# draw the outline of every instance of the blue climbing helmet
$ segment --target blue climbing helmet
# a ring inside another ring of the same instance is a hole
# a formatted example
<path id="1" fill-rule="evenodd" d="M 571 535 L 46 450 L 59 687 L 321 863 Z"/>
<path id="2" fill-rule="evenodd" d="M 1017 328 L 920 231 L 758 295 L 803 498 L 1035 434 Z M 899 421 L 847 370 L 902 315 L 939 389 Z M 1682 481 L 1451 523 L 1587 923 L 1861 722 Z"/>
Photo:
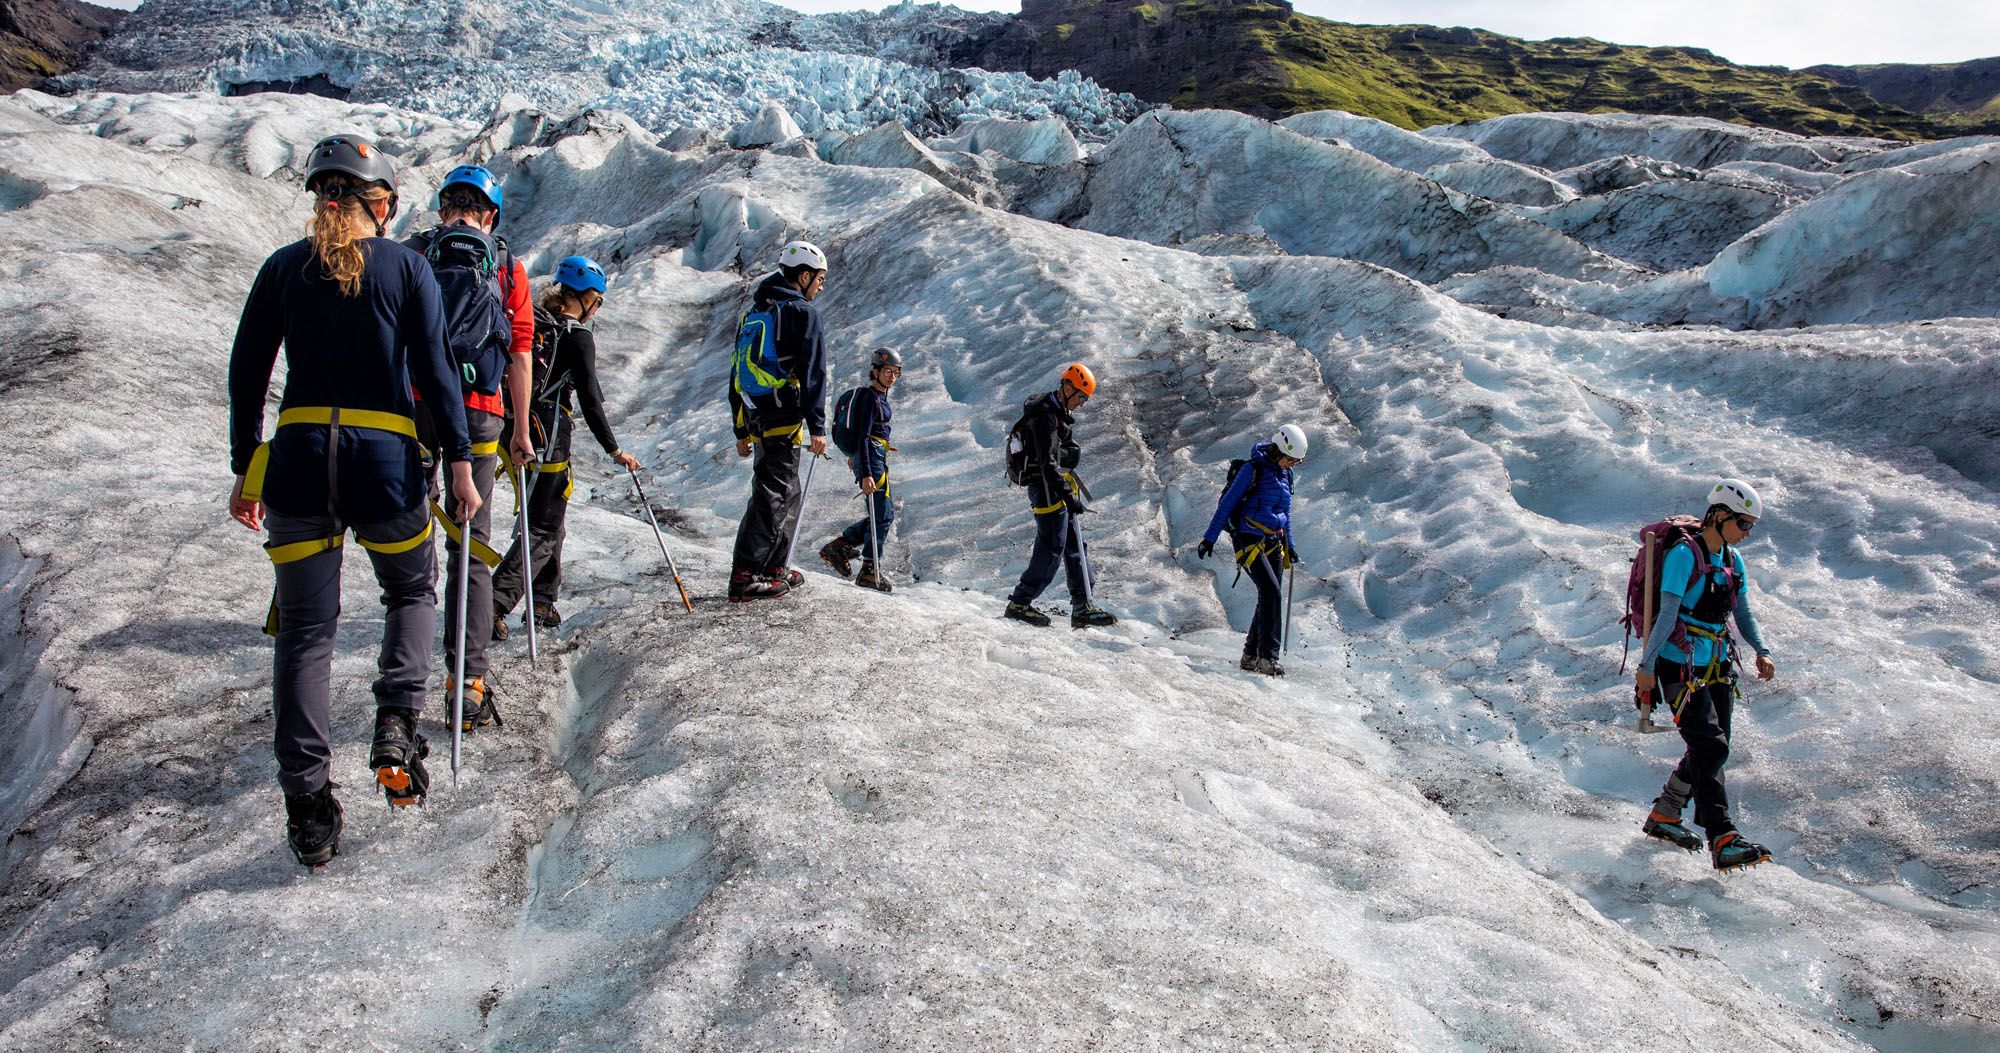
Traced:
<path id="1" fill-rule="evenodd" d="M 498 179 L 485 167 L 478 165 L 464 165 L 453 169 L 447 174 L 438 191 L 440 211 L 443 207 L 446 191 L 455 186 L 465 186 L 474 189 L 488 201 L 493 208 L 504 214 L 504 189 Z M 498 216 L 494 224 L 498 226 Z"/>
<path id="2" fill-rule="evenodd" d="M 557 266 L 555 278 L 558 284 L 575 292 L 594 291 L 602 295 L 606 293 L 608 286 L 604 271 L 597 263 L 587 257 L 574 255 L 562 259 Z"/>

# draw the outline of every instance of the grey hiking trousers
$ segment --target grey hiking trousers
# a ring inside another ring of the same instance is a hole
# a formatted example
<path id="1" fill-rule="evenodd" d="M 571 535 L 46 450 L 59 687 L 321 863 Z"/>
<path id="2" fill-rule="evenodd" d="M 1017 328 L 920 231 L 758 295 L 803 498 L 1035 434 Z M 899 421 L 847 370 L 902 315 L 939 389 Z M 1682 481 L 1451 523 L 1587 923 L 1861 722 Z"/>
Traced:
<path id="1" fill-rule="evenodd" d="M 329 515 L 304 517 L 268 512 L 266 550 L 274 561 L 276 587 L 271 632 L 275 639 L 273 695 L 274 741 L 281 785 L 286 794 L 314 793 L 326 785 L 330 775 L 331 667 L 339 614 L 343 540 L 349 526 Z M 390 522 L 352 525 L 352 531 L 367 550 L 382 593 L 385 627 L 373 692 L 376 707 L 419 711 L 425 698 L 436 619 L 435 562 L 429 509 L 419 507 Z"/>
<path id="2" fill-rule="evenodd" d="M 504 421 L 500 416 L 469 408 L 465 414 L 473 450 L 472 475 L 483 503 L 471 526 L 472 536 L 481 544 L 491 545 L 492 501 L 500 459 L 498 452 Z M 468 680 L 484 676 L 489 672 L 488 651 L 494 617 L 493 572 L 481 559 L 473 558 L 468 575 L 470 602 L 467 612 L 465 674 Z M 457 567 L 459 544 L 448 537 L 444 541 L 446 558 L 444 669 L 456 668 L 456 633 L 459 603 Z M 431 499 L 448 508 L 456 505 L 455 499 L 446 500 L 441 493 L 441 474 L 434 466 L 431 479 Z"/>

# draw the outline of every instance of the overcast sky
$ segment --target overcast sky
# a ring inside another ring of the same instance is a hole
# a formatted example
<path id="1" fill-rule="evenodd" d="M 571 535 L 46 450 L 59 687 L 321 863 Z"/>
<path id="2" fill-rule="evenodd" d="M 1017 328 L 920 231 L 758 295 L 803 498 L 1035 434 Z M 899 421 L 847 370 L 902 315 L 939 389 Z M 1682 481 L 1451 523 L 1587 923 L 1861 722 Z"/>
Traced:
<path id="1" fill-rule="evenodd" d="M 1950 62 L 2000 55 L 2000 2 L 1989 0 L 1584 0 L 1293 0 L 1297 11 L 1343 21 L 1369 23 L 1467 25 L 1530 39 L 1585 35 L 1623 44 L 1700 46 L 1738 63 L 1802 67 L 1821 63 Z M 883 3 L 854 0 L 777 0 L 790 8 L 810 11 L 879 9 Z M 1019 0 L 961 0 L 955 6 L 976 10 L 1019 11 Z"/>

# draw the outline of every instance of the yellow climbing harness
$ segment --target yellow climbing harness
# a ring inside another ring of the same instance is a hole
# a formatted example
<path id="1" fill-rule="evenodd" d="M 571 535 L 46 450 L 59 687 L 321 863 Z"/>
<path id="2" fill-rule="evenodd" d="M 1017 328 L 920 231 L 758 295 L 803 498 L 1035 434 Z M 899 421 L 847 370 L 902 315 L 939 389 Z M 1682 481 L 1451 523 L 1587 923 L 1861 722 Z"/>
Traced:
<path id="1" fill-rule="evenodd" d="M 393 432 L 415 440 L 417 436 L 416 425 L 411 418 L 398 414 L 379 411 L 348 409 L 333 407 L 295 407 L 281 411 L 276 428 L 303 424 L 336 427 L 354 427 Z M 246 500 L 260 500 L 268 467 L 269 441 L 258 446 L 246 471 L 241 496 Z"/>
<path id="2" fill-rule="evenodd" d="M 1688 635 L 1708 640 L 1712 643 L 1710 659 L 1698 675 L 1684 682 L 1678 695 L 1669 702 L 1677 726 L 1680 722 L 1683 707 L 1695 691 L 1727 683 L 1733 692 L 1736 688 L 1730 640 L 1725 630 L 1715 631 L 1706 630 L 1683 619 L 1683 625 Z"/>

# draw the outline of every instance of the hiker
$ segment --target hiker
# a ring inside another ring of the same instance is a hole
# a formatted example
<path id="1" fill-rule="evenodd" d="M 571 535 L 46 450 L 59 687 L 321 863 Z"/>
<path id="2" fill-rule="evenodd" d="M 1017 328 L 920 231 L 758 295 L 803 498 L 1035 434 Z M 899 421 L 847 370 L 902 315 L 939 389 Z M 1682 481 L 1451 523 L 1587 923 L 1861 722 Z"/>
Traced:
<path id="1" fill-rule="evenodd" d="M 1681 824 L 1682 810 L 1691 797 L 1695 804 L 1695 822 L 1705 830 L 1713 868 L 1726 871 L 1770 860 L 1769 850 L 1742 837 L 1729 817 L 1723 770 L 1729 754 L 1733 706 L 1738 696 L 1735 645 L 1724 623 L 1730 617 L 1754 652 L 1758 679 L 1771 680 L 1777 672 L 1750 606 L 1746 567 L 1738 549 L 1766 509 L 1753 488 L 1740 480 L 1724 479 L 1713 487 L 1697 533 L 1670 542 L 1660 564 L 1657 613 L 1638 664 L 1635 685 L 1640 698 L 1653 699 L 1656 687 L 1672 711 L 1687 749 L 1642 826 L 1647 835 L 1695 851 L 1702 842 Z"/>
<path id="2" fill-rule="evenodd" d="M 794 240 L 781 249 L 778 271 L 764 279 L 755 290 L 751 309 L 739 326 L 728 394 L 738 457 L 754 457 L 752 489 L 735 543 L 728 597 L 731 602 L 780 597 L 806 584 L 802 573 L 788 566 L 804 500 L 797 452 L 803 442 L 812 456 L 825 457 L 827 416 L 823 335 L 818 309 L 812 304 L 824 289 L 828 259 L 815 244 Z"/>
<path id="3" fill-rule="evenodd" d="M 864 500 L 872 503 L 872 510 L 820 549 L 819 556 L 844 578 L 850 576 L 854 559 L 862 559 L 861 572 L 853 577 L 856 585 L 888 593 L 893 586 L 881 568 L 880 553 L 887 540 L 894 517 L 888 474 L 892 409 L 889 396 L 902 371 L 902 358 L 898 351 L 884 347 L 872 352 L 868 384 L 843 394 L 835 406 L 833 430 L 837 445 L 849 454 L 849 464 Z"/>
<path id="4" fill-rule="evenodd" d="M 1118 620 L 1093 602 L 1094 576 L 1075 518 L 1085 510 L 1088 493 L 1076 474 L 1081 450 L 1072 437 L 1073 412 L 1095 394 L 1097 384 L 1093 373 L 1080 361 L 1065 367 L 1056 390 L 1026 399 L 1022 415 L 1009 434 L 1009 479 L 1026 487 L 1037 531 L 1032 556 L 1005 608 L 1005 617 L 1045 627 L 1052 619 L 1031 605 L 1053 580 L 1059 564 L 1066 568 L 1074 628 L 1115 625 Z"/>
<path id="5" fill-rule="evenodd" d="M 504 421 L 510 408 L 517 416 L 527 409 L 532 379 L 531 351 L 535 331 L 527 272 L 495 232 L 504 210 L 504 190 L 490 171 L 476 164 L 450 170 L 438 192 L 439 225 L 409 238 L 404 244 L 429 258 L 441 293 L 447 342 L 458 370 L 473 458 L 473 477 L 480 490 L 481 508 L 471 527 L 475 553 L 467 578 L 468 597 L 460 596 L 458 574 L 448 574 L 445 591 L 445 667 L 457 668 L 459 609 L 465 604 L 463 672 L 466 678 L 461 727 L 467 733 L 497 720 L 497 702 L 488 678 L 487 642 L 492 637 L 491 496 L 498 469 Z M 525 436 L 515 435 L 509 452 L 516 464 L 533 458 L 533 450 Z M 461 545 L 455 530 L 446 531 L 446 567 L 456 567 Z M 436 446 L 429 413 L 419 413 L 419 438 L 427 450 Z M 455 679 L 448 672 L 444 686 L 448 696 L 455 690 Z M 433 472 L 430 489 L 435 499 L 438 480 Z"/>
<path id="6" fill-rule="evenodd" d="M 232 350 L 230 370 L 231 516 L 250 530 L 265 527 L 277 585 L 267 629 L 275 638 L 273 694 L 274 746 L 286 805 L 288 842 L 301 864 L 319 866 L 337 854 L 342 814 L 331 783 L 331 667 L 339 610 L 343 539 L 351 529 L 369 554 L 386 609 L 369 765 L 392 806 L 421 802 L 427 790 L 426 745 L 413 726 L 425 699 L 436 610 L 434 552 L 410 386 L 413 381 L 433 411 L 460 521 L 475 517 L 482 503 L 474 478 L 457 371 L 445 343 L 439 287 L 425 258 L 386 238 L 386 225 L 398 210 L 393 167 L 376 146 L 358 136 L 332 136 L 313 146 L 304 177 L 314 207 L 307 238 L 279 249 L 266 260 L 249 292 Z M 289 367 L 277 426 L 269 443 L 262 442 L 265 396 L 281 345 Z"/>
<path id="7" fill-rule="evenodd" d="M 558 262 L 554 283 L 542 298 L 534 314 L 541 359 L 529 414 L 513 419 L 530 421 L 526 428 L 510 427 L 513 443 L 539 442 L 542 448 L 515 463 L 535 462 L 528 486 L 528 511 L 534 608 L 529 614 L 542 627 L 553 628 L 563 621 L 556 605 L 561 583 L 561 559 L 569 497 L 573 491 L 572 448 L 575 408 L 570 400 L 573 392 L 593 437 L 616 465 L 636 471 L 640 461 L 618 445 L 607 417 L 598 376 L 594 335 L 588 324 L 604 301 L 608 285 L 603 268 L 585 256 L 569 256 Z M 494 575 L 492 593 L 492 631 L 496 639 L 505 639 L 504 618 L 520 601 L 527 583 L 518 534 Z"/>
<path id="8" fill-rule="evenodd" d="M 1265 675 L 1284 676 L 1284 670 L 1278 661 L 1282 624 L 1282 574 L 1298 561 L 1289 529 L 1294 467 L 1304 460 L 1307 450 L 1307 437 L 1297 425 L 1286 424 L 1269 440 L 1256 443 L 1248 459 L 1231 463 L 1226 487 L 1197 551 L 1198 558 L 1207 559 L 1224 529 L 1229 531 L 1237 565 L 1249 574 L 1258 594 L 1257 605 L 1246 636 L 1240 669 Z"/>

